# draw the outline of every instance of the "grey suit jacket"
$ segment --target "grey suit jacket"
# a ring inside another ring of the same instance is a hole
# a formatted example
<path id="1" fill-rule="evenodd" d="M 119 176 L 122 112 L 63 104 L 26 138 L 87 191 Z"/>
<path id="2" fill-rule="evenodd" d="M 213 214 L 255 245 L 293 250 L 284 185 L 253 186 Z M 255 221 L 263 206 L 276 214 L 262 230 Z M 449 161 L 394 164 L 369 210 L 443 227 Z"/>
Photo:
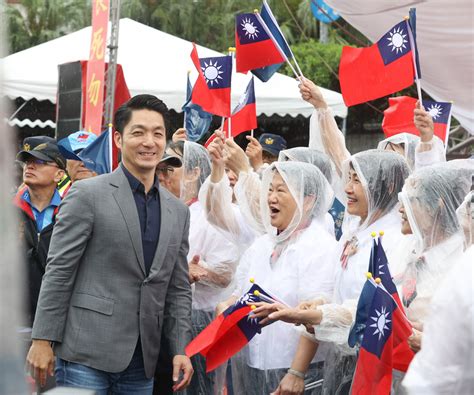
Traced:
<path id="1" fill-rule="evenodd" d="M 153 377 L 158 357 L 162 330 L 173 355 L 184 354 L 184 348 L 191 339 L 191 290 L 189 281 L 187 257 L 188 249 L 189 211 L 187 207 L 163 188 L 159 189 L 161 212 L 161 229 L 156 252 L 149 275 L 145 275 L 145 269 L 138 212 L 128 180 L 120 167 L 112 173 L 74 183 L 61 205 L 52 237 L 45 274 L 43 278 L 32 335 L 32 339 L 45 339 L 55 342 L 55 352 L 60 358 L 109 372 L 119 372 L 127 369 L 140 335 L 147 378 Z"/>

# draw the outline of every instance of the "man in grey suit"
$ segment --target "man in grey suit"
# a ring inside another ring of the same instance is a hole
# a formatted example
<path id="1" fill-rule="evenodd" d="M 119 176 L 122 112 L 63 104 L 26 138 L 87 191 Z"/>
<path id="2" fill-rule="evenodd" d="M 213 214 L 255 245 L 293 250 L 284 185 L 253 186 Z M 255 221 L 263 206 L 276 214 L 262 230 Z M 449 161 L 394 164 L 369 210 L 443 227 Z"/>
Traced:
<path id="1" fill-rule="evenodd" d="M 122 153 L 122 163 L 115 172 L 74 183 L 61 206 L 51 242 L 46 272 L 43 278 L 32 335 L 32 344 L 27 359 L 34 377 L 44 383 L 47 374 L 53 374 L 56 353 L 56 378 L 58 385 L 93 389 L 98 394 L 151 394 L 162 332 L 173 356 L 173 371 L 174 391 L 182 389 L 189 384 L 193 371 L 189 358 L 184 355 L 184 348 L 191 339 L 191 293 L 187 265 L 189 217 L 188 208 L 158 184 L 155 170 L 164 152 L 168 119 L 168 109 L 162 101 L 151 95 L 137 95 L 120 107 L 115 115 L 114 141 Z"/>

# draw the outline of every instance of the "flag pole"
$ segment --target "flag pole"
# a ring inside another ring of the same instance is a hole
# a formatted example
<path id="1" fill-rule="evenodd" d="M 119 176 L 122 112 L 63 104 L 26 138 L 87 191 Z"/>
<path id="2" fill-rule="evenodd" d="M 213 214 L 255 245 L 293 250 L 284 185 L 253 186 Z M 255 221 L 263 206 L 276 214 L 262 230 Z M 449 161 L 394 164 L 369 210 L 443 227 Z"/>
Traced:
<path id="1" fill-rule="evenodd" d="M 304 76 L 302 72 L 291 48 L 285 37 L 281 31 L 275 17 L 274 16 L 272 11 L 266 0 L 263 0 L 264 7 L 268 10 L 270 18 L 271 18 L 275 25 L 280 31 L 282 37 L 291 54 L 292 58 L 294 61 L 299 73 L 300 73 L 300 76 L 304 78 Z"/>
<path id="2" fill-rule="evenodd" d="M 110 174 L 113 170 L 113 148 L 112 127 L 113 127 L 112 123 L 109 123 L 108 126 L 109 137 L 108 135 L 109 143 L 109 168 Z"/>
<path id="3" fill-rule="evenodd" d="M 415 75 L 415 79 L 417 87 L 418 100 L 419 100 L 421 106 L 423 106 L 422 102 L 421 81 L 419 77 L 416 58 L 416 46 L 412 31 L 409 22 L 409 17 L 405 15 L 406 26 L 407 24 L 407 30 L 409 38 L 411 49 L 413 60 Z"/>
<path id="4" fill-rule="evenodd" d="M 232 139 L 231 123 L 231 117 L 229 117 L 228 120 L 228 138 L 231 139 Z"/>
<path id="5" fill-rule="evenodd" d="M 259 10 L 254 10 L 255 15 L 261 24 L 267 34 L 271 39 L 283 58 L 287 63 L 291 69 L 297 79 L 301 81 L 302 77 L 302 76 L 298 75 L 298 74 L 293 66 L 284 52 L 280 47 L 273 35 L 268 28 L 266 24 L 258 11 Z"/>
<path id="6" fill-rule="evenodd" d="M 183 128 L 186 129 L 186 117 L 187 113 L 188 112 L 184 111 L 183 122 Z M 188 82 L 189 82 L 189 78 L 191 71 L 192 70 L 188 70 L 187 73 Z M 192 95 L 192 92 L 191 93 Z M 186 101 L 187 103 L 187 100 Z"/>
<path id="7" fill-rule="evenodd" d="M 254 130 L 253 128 L 250 132 L 250 135 L 253 139 L 254 137 Z"/>

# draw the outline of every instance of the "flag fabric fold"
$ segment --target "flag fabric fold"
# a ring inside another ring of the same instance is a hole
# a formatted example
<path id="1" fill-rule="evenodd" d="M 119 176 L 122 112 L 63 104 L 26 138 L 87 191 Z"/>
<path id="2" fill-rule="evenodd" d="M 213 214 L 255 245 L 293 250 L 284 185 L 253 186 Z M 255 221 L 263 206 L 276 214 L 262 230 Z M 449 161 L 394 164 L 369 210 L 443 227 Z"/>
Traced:
<path id="1" fill-rule="evenodd" d="M 241 133 L 247 131 L 257 128 L 256 101 L 254 87 L 254 80 L 252 76 L 244 93 L 241 97 L 239 103 L 234 109 L 230 118 L 231 122 L 230 125 L 232 137 L 235 137 Z M 229 130 L 229 119 L 226 119 L 224 123 L 223 129 L 227 134 Z"/>
<path id="2" fill-rule="evenodd" d="M 419 135 L 419 132 L 414 123 L 414 111 L 416 107 L 417 99 L 406 96 L 389 98 L 389 106 L 384 112 L 384 116 L 382 126 L 385 135 L 388 137 L 401 133 L 409 133 Z M 434 135 L 438 136 L 445 144 L 449 133 L 449 128 L 451 115 L 452 103 L 423 100 L 423 106 L 433 119 L 434 129 Z"/>
<path id="3" fill-rule="evenodd" d="M 186 101 L 182 108 L 184 112 L 184 126 L 186 130 L 187 139 L 194 142 L 200 140 L 203 135 L 207 132 L 212 121 L 212 114 L 205 111 L 198 105 L 193 103 L 191 98 L 192 94 L 192 87 L 188 73 L 187 80 L 187 86 Z"/>
<path id="4" fill-rule="evenodd" d="M 200 106 L 205 111 L 217 115 L 225 117 L 230 116 L 231 96 L 232 56 L 211 57 L 205 58 L 199 58 L 196 46 L 193 42 L 193 49 L 191 53 L 191 58 L 198 72 L 198 77 L 195 82 L 191 97 L 192 102 Z"/>
<path id="5" fill-rule="evenodd" d="M 97 139 L 79 153 L 78 156 L 87 168 L 97 173 L 98 175 L 112 172 L 111 164 L 112 144 L 112 134 L 110 128 L 101 134 Z"/>
<path id="6" fill-rule="evenodd" d="M 409 23 L 405 20 L 396 25 L 381 38 L 378 42 L 367 48 L 354 48 L 345 46 L 342 52 L 339 71 L 341 90 L 345 104 L 351 106 L 379 98 L 401 90 L 413 84 L 415 76 L 412 51 L 408 35 Z"/>
<path id="7" fill-rule="evenodd" d="M 246 303 L 257 302 L 262 300 L 254 294 L 256 290 L 261 294 L 272 298 L 272 296 L 259 287 L 257 284 L 253 284 L 249 290 L 231 306 L 218 316 L 199 334 L 187 345 L 185 349 L 186 355 L 190 357 L 198 353 L 202 354 L 206 359 L 206 372 L 212 371 L 225 362 L 243 348 L 256 334 L 261 332 L 262 327 L 257 319 L 250 317 L 251 307 Z"/>
<path id="8" fill-rule="evenodd" d="M 236 14 L 235 25 L 236 70 L 238 72 L 244 72 L 272 65 L 284 63 L 284 59 L 280 51 L 270 36 L 267 32 L 266 26 L 264 27 L 257 16 L 252 13 Z"/>

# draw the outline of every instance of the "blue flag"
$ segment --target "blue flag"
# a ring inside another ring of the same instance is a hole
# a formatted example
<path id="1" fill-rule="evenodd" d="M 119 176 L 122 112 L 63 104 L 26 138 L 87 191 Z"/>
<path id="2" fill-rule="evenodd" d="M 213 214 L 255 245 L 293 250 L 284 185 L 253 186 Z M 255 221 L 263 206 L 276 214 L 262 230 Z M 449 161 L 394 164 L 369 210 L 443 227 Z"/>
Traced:
<path id="1" fill-rule="evenodd" d="M 292 52 L 284 37 L 278 24 L 268 4 L 264 0 L 260 14 L 268 29 L 278 44 L 280 48 L 285 54 L 289 58 L 287 59 L 293 58 Z M 257 69 L 251 70 L 252 74 L 253 74 L 263 82 L 267 82 L 280 68 L 284 63 L 280 63 Z"/>
<path id="2" fill-rule="evenodd" d="M 184 127 L 185 127 L 188 140 L 194 142 L 199 140 L 208 130 L 212 120 L 212 114 L 204 111 L 199 105 L 192 103 L 191 97 L 192 93 L 192 87 L 188 74 L 187 81 L 187 85 L 186 102 L 181 109 L 184 111 L 185 120 Z"/>
<path id="3" fill-rule="evenodd" d="M 106 130 L 93 142 L 79 153 L 78 156 L 83 162 L 86 167 L 91 170 L 95 172 L 99 175 L 111 172 L 111 135 L 109 130 Z"/>

